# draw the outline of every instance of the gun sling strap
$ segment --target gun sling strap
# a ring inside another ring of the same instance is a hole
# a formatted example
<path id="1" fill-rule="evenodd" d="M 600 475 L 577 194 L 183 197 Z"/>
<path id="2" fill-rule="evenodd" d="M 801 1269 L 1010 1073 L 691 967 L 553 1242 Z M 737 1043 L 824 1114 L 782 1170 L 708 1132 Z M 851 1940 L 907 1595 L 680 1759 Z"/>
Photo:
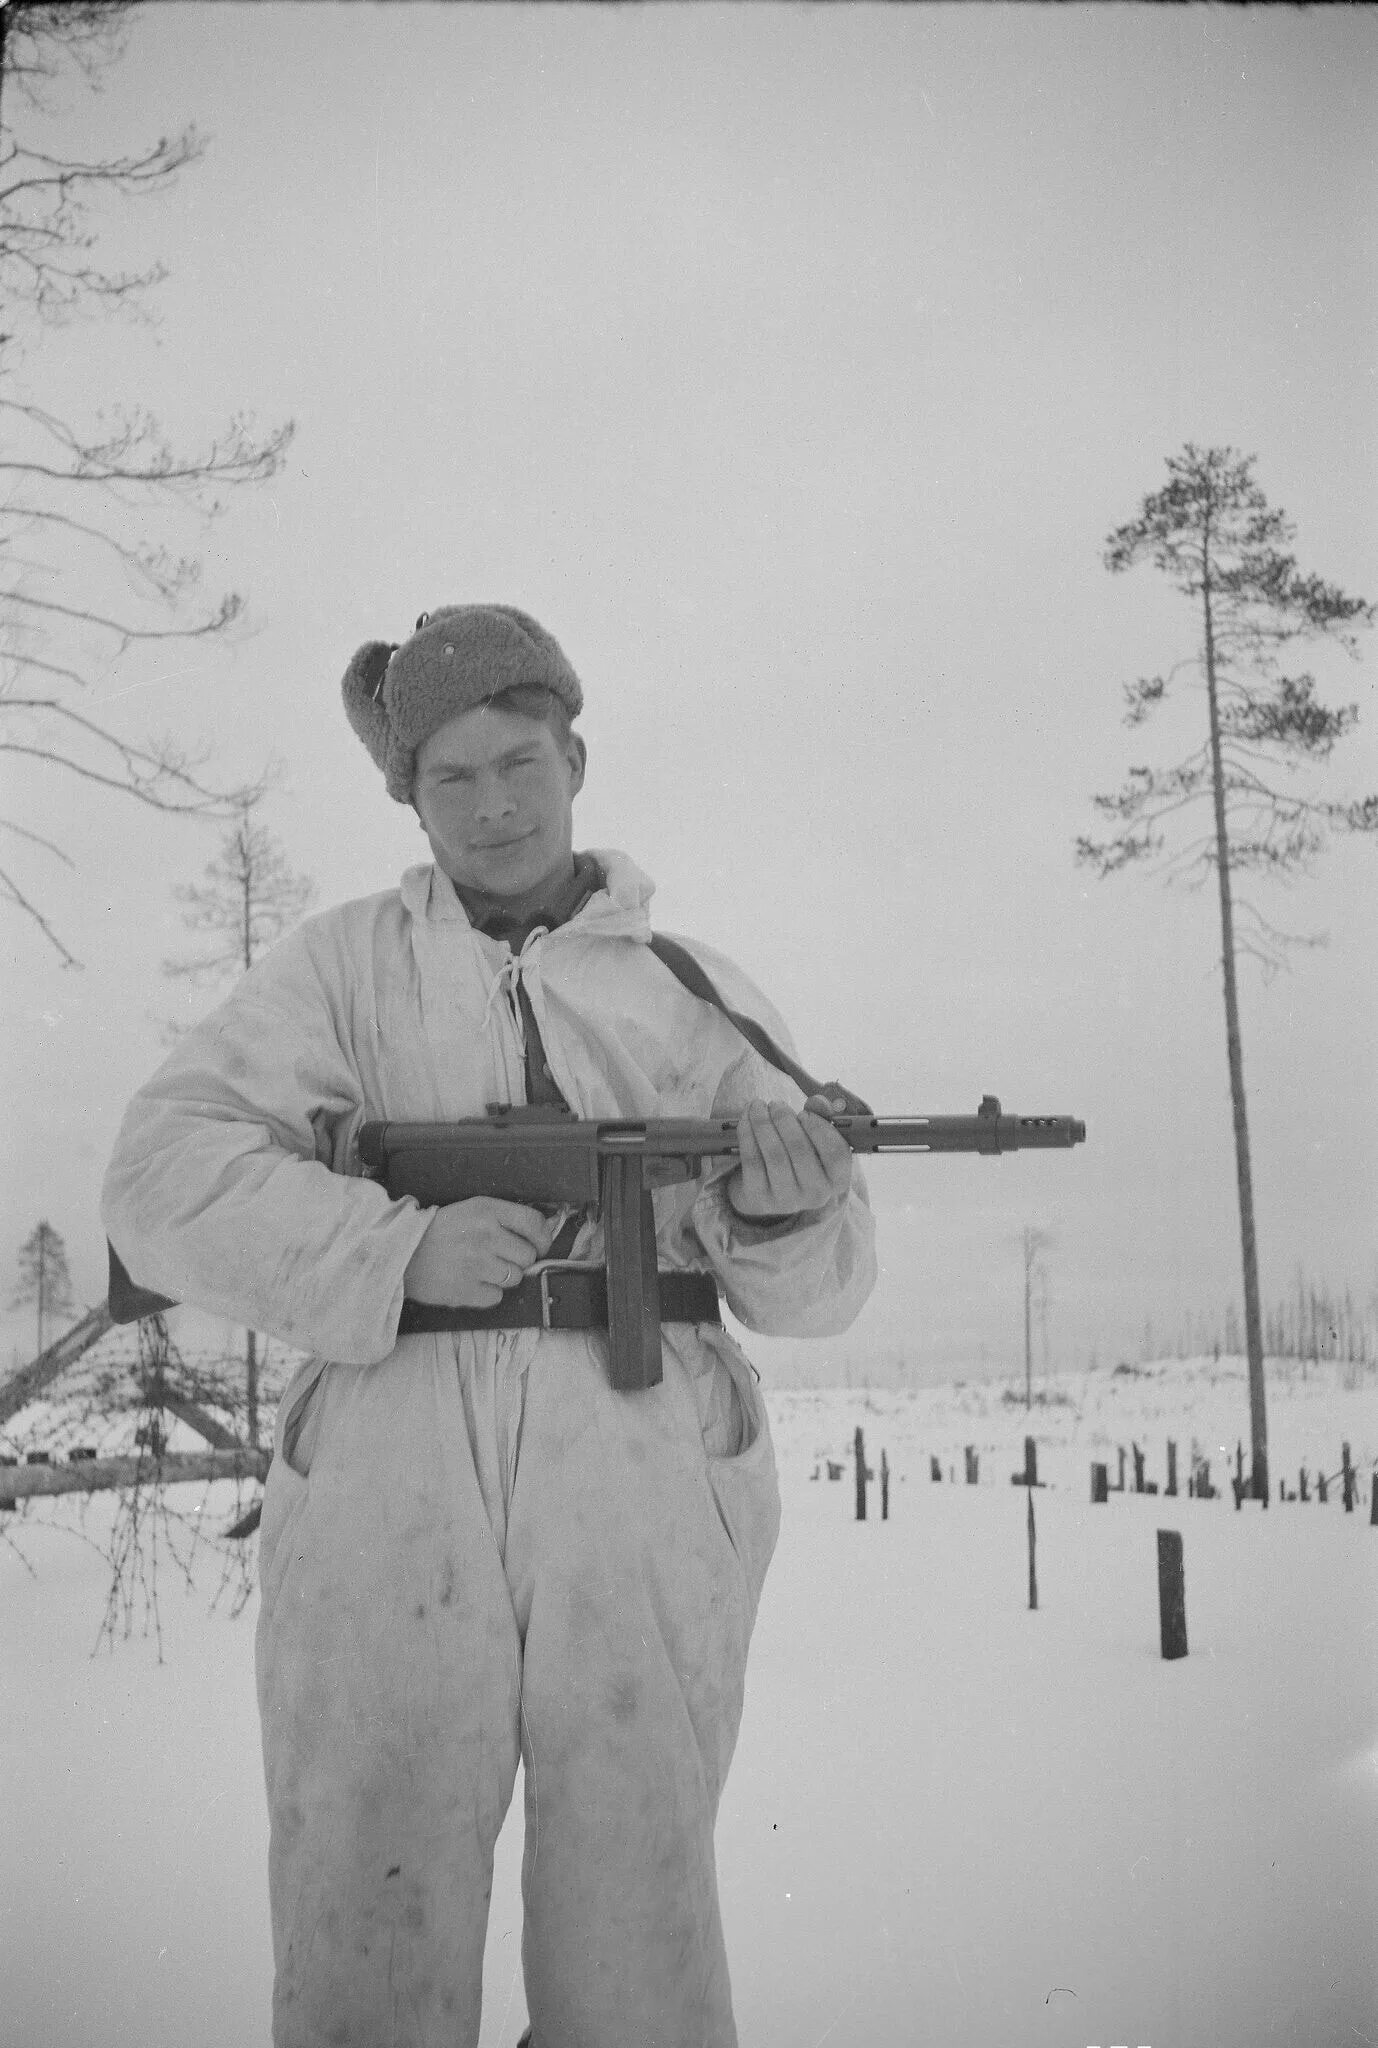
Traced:
<path id="1" fill-rule="evenodd" d="M 768 1063 L 791 1078 L 808 1095 L 824 1094 L 836 1102 L 839 1097 L 846 1114 L 871 1115 L 870 1106 L 839 1083 L 819 1083 L 777 1043 L 756 1020 L 728 1006 L 710 977 L 684 946 L 660 933 L 651 934 L 650 950 L 689 992 L 718 1010 Z"/>
<path id="2" fill-rule="evenodd" d="M 455 1328 L 608 1328 L 607 1281 L 601 1269 L 561 1268 L 558 1264 L 547 1268 L 553 1277 L 547 1282 L 537 1273 L 507 1292 L 492 1309 L 473 1309 L 404 1302 L 398 1335 Z M 820 1084 L 754 1019 L 729 1006 L 704 968 L 680 942 L 654 932 L 648 941 L 652 954 L 692 995 L 719 1011 L 768 1063 L 791 1078 L 808 1095 L 825 1094 L 853 1114 L 870 1115 L 869 1106 L 839 1083 Z M 665 1271 L 658 1274 L 659 1321 L 721 1321 L 712 1276 Z M 108 1302 L 113 1322 L 126 1323 L 156 1314 L 176 1303 L 135 1283 L 110 1243 Z M 540 1072 L 544 1058 L 528 1047 L 528 1073 Z M 557 1262 L 567 1249 L 568 1226 L 551 1250 Z M 537 1030 L 529 1003 L 523 1003 L 523 1019 L 528 1035 Z M 681 1301 L 681 1282 L 695 1282 Z M 576 1273 L 591 1284 L 581 1288 L 575 1284 Z"/>

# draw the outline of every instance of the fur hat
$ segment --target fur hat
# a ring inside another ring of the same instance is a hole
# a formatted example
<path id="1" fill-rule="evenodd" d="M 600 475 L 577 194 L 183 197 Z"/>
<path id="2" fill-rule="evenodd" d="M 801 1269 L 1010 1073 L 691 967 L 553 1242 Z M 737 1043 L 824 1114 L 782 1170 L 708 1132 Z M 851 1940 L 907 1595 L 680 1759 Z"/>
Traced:
<path id="1" fill-rule="evenodd" d="M 384 773 L 389 794 L 403 804 L 411 799 L 417 749 L 441 725 L 516 686 L 536 686 L 551 692 L 575 718 L 582 708 L 583 694 L 578 678 L 556 641 L 531 616 L 506 605 L 463 605 L 422 614 L 410 639 L 400 645 L 371 641 L 358 648 L 343 678 L 343 699 L 348 720 Z"/>

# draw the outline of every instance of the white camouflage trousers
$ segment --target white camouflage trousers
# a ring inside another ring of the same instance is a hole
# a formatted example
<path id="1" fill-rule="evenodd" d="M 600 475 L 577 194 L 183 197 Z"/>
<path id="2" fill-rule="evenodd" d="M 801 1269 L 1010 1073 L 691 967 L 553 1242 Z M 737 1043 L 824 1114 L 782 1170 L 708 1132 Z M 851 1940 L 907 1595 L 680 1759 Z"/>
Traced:
<path id="1" fill-rule="evenodd" d="M 736 2048 L 713 1853 L 713 1823 L 739 1725 L 748 1642 L 780 1515 L 767 1417 L 751 1369 L 731 1338 L 711 1326 L 666 1328 L 663 1385 L 627 1395 L 609 1389 L 602 1338 L 520 1331 L 407 1337 L 380 1366 L 306 1365 L 283 1400 L 262 1518 L 257 1674 L 269 1808 L 275 2048 L 475 2048 L 494 1847 L 522 1759 L 525 1767 L 524 1974 L 536 2048 Z"/>

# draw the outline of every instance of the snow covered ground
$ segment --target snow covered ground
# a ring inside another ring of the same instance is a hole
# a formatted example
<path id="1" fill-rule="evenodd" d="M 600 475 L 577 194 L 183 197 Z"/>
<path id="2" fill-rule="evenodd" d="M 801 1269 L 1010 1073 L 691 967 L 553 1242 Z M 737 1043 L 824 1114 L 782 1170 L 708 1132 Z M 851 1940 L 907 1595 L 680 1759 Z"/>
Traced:
<path id="1" fill-rule="evenodd" d="M 1234 1507 L 1225 1479 L 1248 1414 L 1240 1362 L 1199 1360 L 1051 1382 L 1029 1418 L 995 1386 L 771 1394 L 785 1503 L 784 1531 L 760 1612 L 742 1737 L 719 1824 L 719 1867 L 743 2048 L 1107 2048 L 1358 2048 L 1378 2037 L 1378 1528 L 1369 1526 L 1368 1479 L 1378 1452 L 1378 1386 L 1346 1387 L 1337 1367 L 1271 1369 L 1270 1428 L 1274 1473 L 1336 1472 L 1344 1439 L 1363 1478 L 1363 1504 L 1347 1516 L 1338 1501 Z M 40 1503 L 0 1524 L 0 1767 L 6 1857 L 0 1881 L 0 2045 L 13 2048 L 266 2048 L 270 1969 L 262 1799 L 251 1659 L 255 1597 L 236 1619 L 213 1552 L 194 1554 L 189 1587 L 164 1554 L 159 1582 L 162 1662 L 136 1594 L 133 1634 L 97 1648 L 110 1573 L 99 1551 L 114 1504 Z M 500 1843 L 488 1956 L 484 2048 L 511 2048 L 525 2018 L 519 1967 L 518 1835 L 510 1824 Z M 1212 1501 L 1127 1494 L 1091 1506 L 1088 1467 L 1137 1441 L 1160 1486 L 1171 1435 L 1184 1483 L 1194 1437 L 1224 1495 Z M 1159 1657 L 1155 1530 L 1183 1534 L 1190 1655 L 1170 1664 Z M 1038 1440 L 1037 1613 L 1027 1609 L 1026 1493 L 1009 1483 L 1028 1427 Z M 890 1515 L 855 1521 L 852 1436 L 861 1424 L 870 1466 L 890 1465 Z M 234 1498 L 226 1487 L 182 1490 L 180 1504 L 224 1525 Z M 57 1407 L 14 1419 L 63 1441 L 77 1425 Z M 980 1485 L 962 1483 L 965 1445 L 979 1452 Z"/>

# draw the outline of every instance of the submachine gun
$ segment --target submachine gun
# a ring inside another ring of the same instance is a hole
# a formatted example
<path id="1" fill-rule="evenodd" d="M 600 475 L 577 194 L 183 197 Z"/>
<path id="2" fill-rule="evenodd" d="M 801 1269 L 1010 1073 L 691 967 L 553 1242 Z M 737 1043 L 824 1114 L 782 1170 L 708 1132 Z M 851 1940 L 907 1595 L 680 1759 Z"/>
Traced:
<path id="1" fill-rule="evenodd" d="M 652 1386 L 661 1380 L 660 1299 L 651 1190 L 696 1178 L 706 1162 L 738 1155 L 736 1121 L 712 1119 L 612 1120 L 578 1118 L 563 1105 L 491 1105 L 485 1117 L 449 1122 L 367 1122 L 359 1129 L 358 1144 L 362 1168 L 394 1198 L 410 1197 L 423 1207 L 443 1206 L 482 1195 L 542 1207 L 582 1208 L 598 1214 L 603 1229 L 611 1383 L 625 1392 Z M 1003 1113 L 996 1097 L 985 1096 L 975 1116 L 878 1117 L 847 1092 L 825 1087 L 822 1093 L 848 1105 L 828 1118 L 855 1154 L 902 1152 L 1001 1154 L 1024 1149 L 1067 1149 L 1085 1140 L 1085 1123 L 1069 1116 L 1017 1116 Z M 553 1261 L 536 1269 L 546 1316 L 552 1293 L 570 1262 Z"/>

